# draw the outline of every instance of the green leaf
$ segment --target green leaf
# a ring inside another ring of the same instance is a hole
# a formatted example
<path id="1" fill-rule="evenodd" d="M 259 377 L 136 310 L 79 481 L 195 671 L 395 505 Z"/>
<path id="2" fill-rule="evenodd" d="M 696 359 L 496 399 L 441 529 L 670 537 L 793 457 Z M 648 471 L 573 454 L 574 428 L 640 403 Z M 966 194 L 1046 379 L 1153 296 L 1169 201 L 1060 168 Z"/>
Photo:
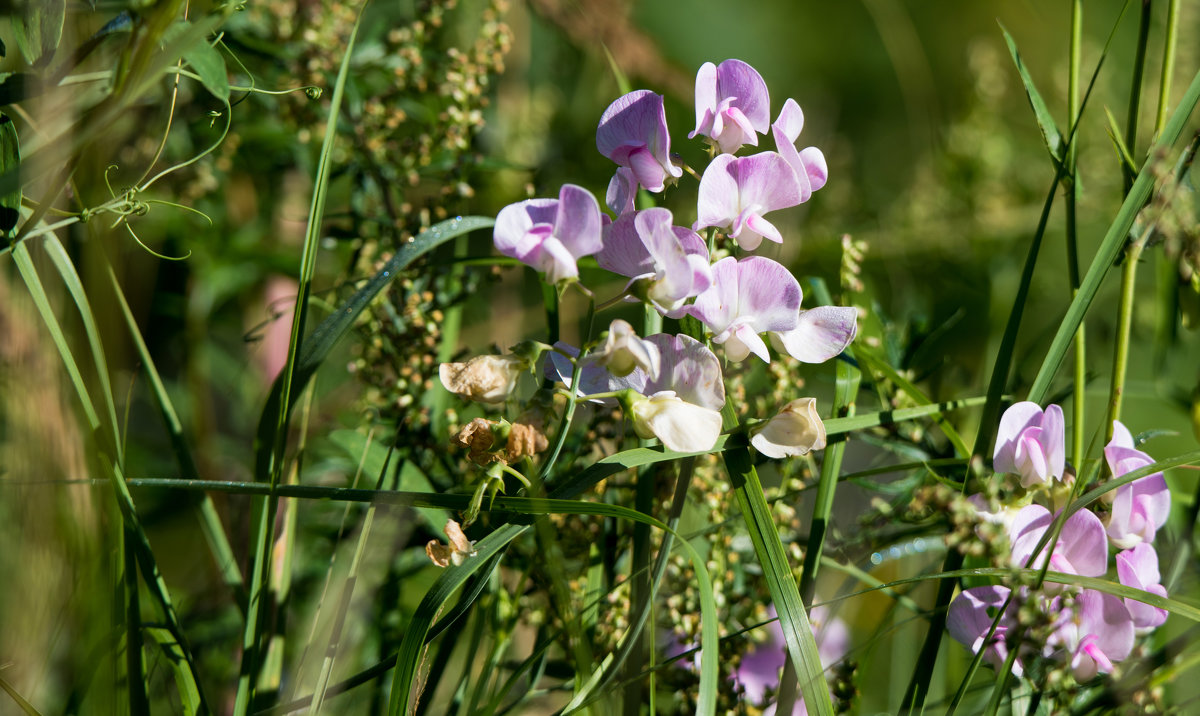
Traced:
<path id="1" fill-rule="evenodd" d="M 14 124 L 11 118 L 0 112 L 0 174 L 18 171 L 20 167 L 20 159 L 19 138 Z M 0 234 L 9 238 L 18 221 L 22 195 L 19 185 L 6 194 L 0 196 Z"/>
<path id="2" fill-rule="evenodd" d="M 318 326 L 304 341 L 293 378 L 290 405 L 300 393 L 339 340 L 349 332 L 357 318 L 376 297 L 400 272 L 425 253 L 453 238 L 495 225 L 491 218 L 469 216 L 443 221 L 422 232 L 411 241 L 403 245 L 378 273 Z M 266 475 L 276 431 L 275 423 L 283 391 L 282 374 L 273 385 L 259 424 L 255 446 L 259 479 Z"/>
<path id="3" fill-rule="evenodd" d="M 19 13 L 12 22 L 13 37 L 26 61 L 31 65 L 48 64 L 52 58 L 60 42 L 65 18 L 66 0 L 26 0 L 15 4 Z"/>
<path id="4" fill-rule="evenodd" d="M 1037 89 L 1017 49 L 1015 42 L 1005 27 L 1001 23 L 1001 29 L 1009 50 L 1020 76 L 1047 149 L 1056 167 L 1062 164 L 1065 158 L 1065 144 L 1062 136 L 1052 116 L 1046 103 Z"/>
<path id="5" fill-rule="evenodd" d="M 747 447 L 739 446 L 725 452 L 725 463 L 734 487 L 736 497 L 777 612 L 785 640 L 789 657 L 795 668 L 801 693 L 809 713 L 832 716 L 833 708 L 814 636 L 784 547 Z"/>
<path id="6" fill-rule="evenodd" d="M 206 41 L 195 41 L 192 39 L 183 47 L 182 56 L 184 60 L 200 78 L 201 82 L 208 91 L 223 102 L 228 102 L 230 98 L 230 88 L 225 61 L 218 51 Z M 164 35 L 163 42 L 168 45 L 185 34 L 192 24 L 182 21 L 170 27 Z"/>

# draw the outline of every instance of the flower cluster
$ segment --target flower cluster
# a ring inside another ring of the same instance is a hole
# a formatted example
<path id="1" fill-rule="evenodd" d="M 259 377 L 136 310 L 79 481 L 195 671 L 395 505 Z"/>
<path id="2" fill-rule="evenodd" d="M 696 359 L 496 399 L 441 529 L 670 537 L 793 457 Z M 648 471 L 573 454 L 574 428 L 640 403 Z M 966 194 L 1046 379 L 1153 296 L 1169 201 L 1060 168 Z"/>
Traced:
<path id="1" fill-rule="evenodd" d="M 706 335 L 655 334 L 641 339 L 626 321 L 612 321 L 607 334 L 580 348 L 563 344 L 553 347 L 543 372 L 589 400 L 620 402 L 640 438 L 658 437 L 668 449 L 685 452 L 710 451 L 722 432 L 725 395 L 721 364 L 711 346 L 721 346 L 726 359 L 739 363 L 752 355 L 770 364 L 772 347 L 802 362 L 821 363 L 841 353 L 855 337 L 857 314 L 854 308 L 829 306 L 803 310 L 800 282 L 780 263 L 759 255 L 732 255 L 713 261 L 718 239 L 724 237 L 737 254 L 756 250 L 764 239 L 782 243 L 784 234 L 764 216 L 800 204 L 824 185 L 828 171 L 820 149 L 795 147 L 804 123 L 799 105 L 789 98 L 772 125 L 768 90 L 760 74 L 747 64 L 733 59 L 701 67 L 696 80 L 696 126 L 688 138 L 701 137 L 711 145 L 713 157 L 700 179 L 694 222 L 680 222 L 668 208 L 634 209 L 637 191 L 663 192 L 682 178 L 684 171 L 673 156 L 662 95 L 640 89 L 616 99 L 602 114 L 596 132 L 597 151 L 618 165 L 605 195 L 606 215 L 592 193 L 580 186 L 565 184 L 556 198 L 531 199 L 505 207 L 497 217 L 493 240 L 497 251 L 530 266 L 561 291 L 580 281 L 578 259 L 592 255 L 601 268 L 628 279 L 620 301 L 641 302 L 668 319 L 693 318 L 706 329 Z M 753 436 L 752 443 L 769 458 L 802 454 L 825 445 L 824 429 L 811 398 L 788 405 Z M 442 368 L 443 383 L 453 392 L 484 403 L 502 402 L 515 384 L 514 361 L 492 357 Z M 736 157 L 743 145 L 754 146 L 770 131 L 777 150 Z M 474 370 L 492 366 L 498 374 L 490 379 Z"/>
<path id="2" fill-rule="evenodd" d="M 1068 515 L 1054 538 L 1059 514 L 1033 500 L 1044 498 L 1057 503 L 1073 478 L 1065 459 L 1063 410 L 1052 404 L 1045 410 L 1028 401 L 1011 406 L 1002 417 L 992 464 L 997 473 L 1011 473 L 1026 492 L 1026 506 L 992 509 L 980 495 L 974 498 L 980 520 L 1001 525 L 1009 538 L 1011 566 L 1022 568 L 1044 568 L 1067 575 L 1102 578 L 1110 570 L 1109 551 L 1115 551 L 1116 575 L 1122 585 L 1165 598 L 1153 539 L 1168 517 L 1170 496 L 1162 473 L 1155 473 L 1117 486 L 1110 508 L 1101 514 L 1085 508 Z M 968 588 L 951 604 L 947 625 L 952 636 L 1000 669 L 1015 649 L 1012 671 L 1020 677 L 1032 659 L 1042 658 L 1063 663 L 1080 684 L 1112 669 L 1131 654 L 1136 636 L 1146 634 L 1166 621 L 1166 611 L 1133 598 L 1122 599 L 1102 591 L 1047 585 L 1037 592 L 1028 586 L 987 585 Z M 1113 480 L 1153 463 L 1153 459 L 1135 447 L 1131 433 L 1119 422 L 1113 424 L 1113 438 L 1103 451 Z M 1047 628 L 1038 643 L 1027 634 L 1028 620 L 1021 618 L 1024 609 L 1042 615 Z"/>

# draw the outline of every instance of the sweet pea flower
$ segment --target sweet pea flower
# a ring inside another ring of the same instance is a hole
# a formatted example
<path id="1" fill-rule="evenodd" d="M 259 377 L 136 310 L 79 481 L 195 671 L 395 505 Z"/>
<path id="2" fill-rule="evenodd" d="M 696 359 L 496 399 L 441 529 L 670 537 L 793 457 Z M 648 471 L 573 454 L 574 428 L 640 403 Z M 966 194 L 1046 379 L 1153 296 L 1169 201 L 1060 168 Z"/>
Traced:
<path id="1" fill-rule="evenodd" d="M 1094 577 L 1102 576 L 1107 570 L 1108 547 L 1103 525 L 1098 517 L 1085 508 L 1074 513 L 1064 523 L 1050 558 L 1049 569 L 1063 573 Z M 1054 518 L 1045 507 L 1034 504 L 1021 509 L 1014 518 L 1009 530 L 1012 552 L 1011 561 L 1014 566 L 1021 567 L 1039 568 L 1046 563 L 1046 555 L 1050 553 L 1051 545 L 1044 546 L 1031 564 L 1034 549 L 1052 523 Z"/>
<path id="2" fill-rule="evenodd" d="M 800 310 L 796 327 L 786 331 L 769 331 L 770 341 L 777 351 L 785 352 L 800 362 L 809 363 L 822 363 L 841 354 L 856 336 L 858 311 L 852 307 L 823 306 L 812 309 Z"/>
<path id="3" fill-rule="evenodd" d="M 622 167 L 627 168 L 638 184 L 652 192 L 663 191 L 667 177 L 677 178 L 682 176 L 682 170 L 670 161 L 670 139 L 666 123 L 663 97 L 648 90 L 637 90 L 618 98 L 605 110 L 598 125 L 596 139 L 599 152 Z M 621 179 L 627 186 L 629 175 Z M 610 185 L 610 198 L 614 188 Z"/>
<path id="4" fill-rule="evenodd" d="M 514 388 L 521 371 L 529 367 L 528 361 L 524 358 L 514 355 L 484 355 L 476 356 L 463 363 L 444 363 L 439 366 L 439 377 L 445 389 L 468 399 L 487 404 L 499 404 L 505 401 Z"/>
<path id="5" fill-rule="evenodd" d="M 776 121 L 770 126 L 776 143 L 777 150 L 792 168 L 801 187 L 801 202 L 807 201 L 813 192 L 823 187 L 827 181 L 828 171 L 826 162 L 821 150 L 811 146 L 797 152 L 795 144 L 803 128 L 804 121 L 803 112 L 794 99 L 789 98 L 785 103 Z"/>
<path id="6" fill-rule="evenodd" d="M 606 340 L 600 350 L 593 354 L 596 364 L 606 367 L 613 376 L 625 377 L 637 369 L 642 369 L 650 378 L 657 378 L 660 372 L 661 360 L 658 348 L 654 343 L 639 338 L 630 324 L 622 319 L 616 319 L 611 322 Z"/>
<path id="7" fill-rule="evenodd" d="M 697 126 L 688 136 L 692 139 L 698 135 L 706 136 L 722 153 L 733 154 L 744 144 L 758 145 L 757 133 L 766 133 L 769 121 L 769 93 L 765 82 L 759 73 L 747 63 L 734 59 L 727 59 L 718 66 L 706 61 L 697 72 L 695 93 Z"/>
<path id="8" fill-rule="evenodd" d="M 787 660 L 785 639 L 779 621 L 775 620 L 766 624 L 767 640 L 754 645 L 743 657 L 738 668 L 732 676 L 741 686 L 748 701 L 755 704 L 762 704 L 768 690 L 777 687 L 780 681 L 780 672 Z M 850 643 L 849 630 L 844 620 L 831 614 L 828 608 L 822 605 L 812 608 L 809 615 L 810 625 L 817 644 L 818 655 L 822 666 L 827 669 L 844 658 L 848 652 Z M 798 694 L 792 715 L 801 716 L 808 712 Z M 776 713 L 776 703 L 771 703 L 763 712 L 764 716 Z M 773 604 L 767 608 L 769 616 L 774 620 L 777 614 Z"/>
<path id="9" fill-rule="evenodd" d="M 1065 470 L 1064 418 L 1061 408 L 1056 405 L 1049 405 L 1044 412 L 1036 403 L 1026 401 L 1016 403 L 1007 409 L 1001 419 L 994 452 L 993 464 L 995 471 L 1019 474 L 1022 487 L 1028 488 L 1036 484 L 1045 483 L 1051 479 L 1061 479 Z"/>
<path id="10" fill-rule="evenodd" d="M 823 449 L 826 444 L 826 434 L 824 425 L 816 409 L 816 399 L 809 397 L 791 401 L 776 415 L 769 419 L 765 425 L 752 435 L 750 442 L 763 455 L 770 458 L 781 458 L 789 456 L 802 456 L 813 450 Z"/>
<path id="11" fill-rule="evenodd" d="M 1115 547 L 1122 549 L 1130 548 L 1143 541 L 1152 542 L 1157 530 L 1165 524 L 1170 512 L 1170 492 L 1160 471 L 1117 488 L 1113 502 L 1107 530 L 1109 538 Z M 1105 448 L 1105 457 L 1113 477 L 1117 478 L 1153 463 L 1151 457 L 1135 448 L 1131 434 L 1119 421 L 1114 421 L 1113 438 Z"/>
<path id="12" fill-rule="evenodd" d="M 1071 669 L 1076 681 L 1082 683 L 1090 680 L 1100 673 L 1111 673 L 1114 663 L 1126 659 L 1132 651 L 1135 636 L 1133 622 L 1129 612 L 1121 600 L 1114 596 L 1094 590 L 1083 590 L 1078 596 L 1075 610 L 1065 609 L 1060 624 L 1048 641 L 1048 646 L 1061 645 L 1069 656 Z"/>
<path id="13" fill-rule="evenodd" d="M 712 342 L 724 345 L 727 357 L 734 361 L 742 361 L 751 353 L 770 363 L 767 345 L 758 334 L 770 331 L 785 332 L 797 327 L 802 293 L 798 282 L 786 268 L 777 262 L 763 257 L 752 256 L 739 260 L 729 256 L 712 265 L 713 283 L 687 309 L 690 314 L 702 322 L 714 334 Z"/>
<path id="14" fill-rule="evenodd" d="M 658 438 L 668 449 L 678 452 L 701 452 L 711 449 L 715 444 L 722 429 L 722 417 L 718 411 L 683 401 L 673 390 L 657 391 L 649 396 L 635 396 L 630 405 L 630 413 L 635 433 L 643 439 Z"/>
<path id="15" fill-rule="evenodd" d="M 1117 554 L 1116 561 L 1118 576 L 1121 584 L 1148 592 L 1166 598 L 1168 593 L 1161 583 L 1157 554 L 1153 546 L 1143 541 L 1131 549 L 1125 550 Z M 1135 631 L 1140 634 L 1149 632 L 1166 621 L 1168 614 L 1166 610 L 1155 607 L 1135 599 L 1125 598 L 1124 603 L 1133 620 Z"/>
<path id="16" fill-rule="evenodd" d="M 634 211 L 638 185 L 637 179 L 631 170 L 626 167 L 619 167 L 608 185 L 605 198 L 606 205 L 618 216 Z"/>
<path id="17" fill-rule="evenodd" d="M 776 243 L 782 243 L 782 236 L 777 228 L 763 217 L 768 212 L 801 204 L 801 187 L 795 173 L 782 156 L 774 152 L 762 152 L 751 156 L 740 158 L 725 154 L 715 158 L 702 175 L 698 193 L 697 220 L 692 227 L 695 232 L 706 227 L 717 227 L 727 230 L 743 250 L 752 251 L 758 248 L 764 237 Z"/>
<path id="18" fill-rule="evenodd" d="M 998 610 L 1003 607 L 1011 592 L 1009 588 L 996 585 L 987 585 L 966 589 L 951 603 L 947 616 L 947 630 L 953 638 L 976 653 L 983 649 L 983 658 L 998 670 L 1002 669 L 1009 652 L 1008 637 L 1010 631 L 1019 631 L 1016 615 L 1018 604 L 1015 598 L 1004 612 L 990 639 L 985 641 Z M 1012 665 L 1012 673 L 1019 677 L 1024 671 L 1019 657 Z"/>
<path id="19" fill-rule="evenodd" d="M 685 314 L 684 302 L 706 290 L 712 281 L 708 250 L 703 240 L 694 232 L 685 227 L 673 226 L 671 212 L 663 208 L 654 208 L 625 214 L 604 229 L 604 247 L 596 256 L 599 265 L 607 270 L 632 278 L 625 289 L 629 292 L 628 301 L 643 299 L 664 315 L 677 319 Z"/>
<path id="20" fill-rule="evenodd" d="M 544 273 L 547 281 L 553 283 L 578 277 L 577 258 L 598 252 L 602 248 L 601 215 L 598 203 L 592 194 L 582 187 L 566 184 L 562 188 L 558 199 L 531 199 L 507 206 L 498 214 L 494 230 L 494 242 L 498 252 L 516 259 Z"/>
<path id="21" fill-rule="evenodd" d="M 711 449 L 720 435 L 722 425 L 720 411 L 726 402 L 720 360 L 702 343 L 685 335 L 654 334 L 644 340 L 657 348 L 660 358 L 659 375 L 654 379 L 640 366 L 622 378 L 615 376 L 590 356 L 584 358 L 577 391 L 580 395 L 626 391 L 630 414 L 637 434 L 643 438 L 658 437 L 667 448 L 679 452 L 701 452 Z M 551 353 L 547 371 L 548 375 L 570 386 L 572 372 L 570 362 L 562 355 Z M 570 353 L 578 353 L 572 348 L 561 345 L 560 350 Z"/>

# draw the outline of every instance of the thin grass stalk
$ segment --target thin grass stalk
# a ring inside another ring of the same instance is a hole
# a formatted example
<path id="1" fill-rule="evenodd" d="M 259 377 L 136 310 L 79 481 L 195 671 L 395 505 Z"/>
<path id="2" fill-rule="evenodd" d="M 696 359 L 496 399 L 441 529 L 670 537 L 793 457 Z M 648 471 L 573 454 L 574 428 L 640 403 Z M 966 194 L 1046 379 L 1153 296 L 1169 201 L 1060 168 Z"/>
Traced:
<path id="1" fill-rule="evenodd" d="M 1165 124 L 1170 101 L 1170 93 L 1173 82 L 1173 77 L 1178 35 L 1178 23 L 1180 8 L 1179 0 L 1169 0 L 1168 5 L 1162 65 L 1161 69 L 1159 91 L 1154 132 L 1156 139 Z"/>
<path id="2" fill-rule="evenodd" d="M 827 446 L 824 452 L 808 539 L 803 559 L 799 591 L 802 602 L 806 605 L 812 605 L 815 595 L 817 570 L 822 561 L 822 551 L 832 511 L 834 498 L 846 445 L 846 440 L 840 440 Z M 850 417 L 855 413 L 855 402 L 861 378 L 861 372 L 848 361 L 854 359 L 852 350 L 847 349 L 846 360 L 838 359 L 835 366 L 836 376 L 835 398 L 831 418 Z M 789 660 L 785 662 L 780 682 L 780 690 L 777 702 L 777 713 L 786 714 L 792 713 L 795 704 L 797 677 L 794 664 Z"/>
<path id="3" fill-rule="evenodd" d="M 362 12 L 366 5 L 365 0 L 360 6 L 350 34 L 332 96 L 310 207 L 300 270 L 300 283 L 295 306 L 288 355 L 281 380 L 282 390 L 276 416 L 274 442 L 271 448 L 267 476 L 272 492 L 257 505 L 255 552 L 248 596 L 247 616 L 242 643 L 243 652 L 234 711 L 235 716 L 246 716 L 254 700 L 261 664 L 260 651 L 263 640 L 262 627 L 268 620 L 268 610 L 273 606 L 268 584 L 278 498 L 273 491 L 280 481 L 287 438 L 287 427 L 292 391 L 292 383 L 301 354 L 302 339 L 315 267 L 325 203 L 325 194 L 331 169 L 333 146 L 336 139 L 339 113 Z"/>
<path id="4" fill-rule="evenodd" d="M 117 552 L 122 555 L 123 567 L 122 572 L 123 578 L 125 606 L 125 664 L 129 712 L 135 716 L 149 715 L 150 711 L 145 679 L 145 672 L 143 660 L 144 647 L 141 622 L 136 560 L 133 550 L 134 541 L 127 536 L 128 527 L 119 531 L 122 540 Z"/>
<path id="5" fill-rule="evenodd" d="M 723 455 L 727 471 L 732 481 L 738 505 L 749 532 L 783 630 L 789 659 L 794 662 L 800 690 L 809 713 L 831 716 L 833 709 L 813 633 L 784 548 L 747 446 L 741 445 L 727 450 Z M 737 421 L 728 398 L 723 413 L 727 421 Z"/>
<path id="6" fill-rule="evenodd" d="M 1080 280 L 1077 234 L 1077 204 L 1080 197 L 1080 187 L 1077 174 L 1078 144 L 1072 141 L 1068 146 L 1066 155 L 1067 173 L 1065 200 L 1067 264 L 1072 300 L 1078 291 Z M 1077 466 L 1081 465 L 1084 457 L 1084 434 L 1086 411 L 1086 345 L 1085 324 L 1081 322 L 1074 336 L 1074 385 L 1072 405 L 1073 414 L 1072 427 L 1072 463 Z M 1082 0 L 1071 0 L 1071 28 L 1069 54 L 1068 93 L 1068 118 L 1071 134 L 1075 133 L 1080 114 L 1079 75 L 1081 62 Z"/>
<path id="7" fill-rule="evenodd" d="M 1126 249 L 1125 262 L 1122 269 L 1121 298 L 1118 310 L 1118 327 L 1110 387 L 1110 392 L 1105 431 L 1105 442 L 1111 441 L 1113 433 L 1113 421 L 1119 419 L 1127 367 L 1128 345 L 1132 321 L 1133 299 L 1136 282 L 1137 265 L 1142 251 L 1142 240 L 1130 242 Z M 1125 135 L 1125 146 L 1132 156 L 1137 157 L 1137 138 L 1142 82 L 1146 60 L 1148 38 L 1152 5 L 1151 0 L 1143 0 L 1139 26 L 1138 42 L 1135 54 Z M 1127 167 L 1124 173 L 1124 185 L 1127 195 L 1133 186 L 1134 176 Z"/>
<path id="8" fill-rule="evenodd" d="M 1177 279 L 1177 265 L 1160 251 L 1155 253 L 1155 276 L 1157 287 L 1157 318 L 1155 323 L 1154 360 L 1156 372 L 1164 368 L 1167 346 L 1174 338 L 1178 312 Z M 1169 0 L 1154 133 L 1156 140 L 1166 121 L 1172 86 L 1178 35 L 1179 0 Z"/>
<path id="9" fill-rule="evenodd" d="M 183 434 L 183 427 L 119 283 L 110 261 L 105 256 L 104 267 L 114 296 L 132 340 L 140 362 L 149 380 L 155 400 L 165 423 L 174 453 L 184 479 L 201 480 L 200 476 L 186 439 Z M 201 493 L 198 510 L 201 529 L 222 579 L 229 589 L 238 608 L 244 611 L 246 600 L 244 581 L 224 528 L 211 497 L 208 493 Z"/>
<path id="10" fill-rule="evenodd" d="M 1138 156 L 1136 151 L 1142 84 L 1146 60 L 1148 37 L 1150 28 L 1152 4 L 1151 0 L 1142 0 L 1137 45 L 1135 52 L 1125 135 L 1125 146 L 1134 157 Z M 1127 168 L 1124 173 L 1124 189 L 1127 194 L 1133 186 L 1135 175 Z"/>

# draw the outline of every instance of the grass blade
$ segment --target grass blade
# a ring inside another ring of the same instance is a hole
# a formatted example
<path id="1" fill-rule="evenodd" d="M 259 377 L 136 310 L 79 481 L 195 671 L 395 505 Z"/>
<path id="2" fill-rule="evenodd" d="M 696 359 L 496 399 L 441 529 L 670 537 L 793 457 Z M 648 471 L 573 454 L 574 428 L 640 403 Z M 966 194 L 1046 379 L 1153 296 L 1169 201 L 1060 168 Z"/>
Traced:
<path id="1" fill-rule="evenodd" d="M 1048 152 L 1056 167 L 1061 166 L 1065 159 L 1066 149 L 1063 137 L 1055 122 L 1047 104 L 1036 87 L 1018 51 L 1015 41 L 1004 26 L 1000 23 L 1000 28 L 1009 51 L 1020 77 Z"/>
<path id="2" fill-rule="evenodd" d="M 1049 393 L 1052 381 L 1060 366 L 1077 327 L 1081 323 L 1105 276 L 1124 246 L 1131 227 L 1141 209 L 1149 199 L 1155 180 L 1153 167 L 1144 164 L 1101 244 L 1049 348 L 1029 393 L 1028 400 L 1041 404 Z M 1152 157 L 1166 152 L 1180 137 L 1190 115 L 1200 99 L 1200 72 L 1197 72 L 1183 98 L 1150 151 Z"/>
<path id="3" fill-rule="evenodd" d="M 422 232 L 410 242 L 403 244 L 381 270 L 357 291 L 331 315 L 319 324 L 305 340 L 295 367 L 291 389 L 291 403 L 313 376 L 335 346 L 351 329 L 356 320 L 366 308 L 397 275 L 421 256 L 449 240 L 480 229 L 489 228 L 495 224 L 491 218 L 469 216 L 443 221 Z M 262 414 L 255 440 L 257 473 L 262 480 L 269 473 L 271 449 L 279 426 L 273 422 L 282 402 L 283 384 L 281 375 L 273 385 Z"/>

